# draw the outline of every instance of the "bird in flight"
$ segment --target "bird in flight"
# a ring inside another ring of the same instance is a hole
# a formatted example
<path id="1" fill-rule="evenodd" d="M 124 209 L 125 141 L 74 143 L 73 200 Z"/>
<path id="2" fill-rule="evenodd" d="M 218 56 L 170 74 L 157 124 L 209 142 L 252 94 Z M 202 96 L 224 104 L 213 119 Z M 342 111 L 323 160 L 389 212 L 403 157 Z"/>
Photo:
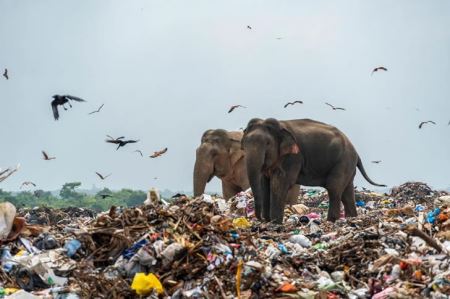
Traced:
<path id="1" fill-rule="evenodd" d="M 33 185 L 32 186 L 36 187 L 36 184 L 30 181 L 26 181 L 22 183 L 20 188 L 24 188 L 22 187 L 27 186 Z"/>
<path id="2" fill-rule="evenodd" d="M 424 125 L 428 123 L 436 125 L 437 124 L 433 121 L 424 121 L 419 124 L 419 128 L 420 130 L 423 126 Z"/>
<path id="3" fill-rule="evenodd" d="M 103 103 L 97 110 L 93 111 L 88 114 L 89 115 L 100 112 L 104 105 Z"/>
<path id="4" fill-rule="evenodd" d="M 136 150 L 133 152 L 138 152 L 141 156 L 142 158 L 143 156 L 143 154 L 141 150 Z"/>
<path id="5" fill-rule="evenodd" d="M 68 109 L 64 106 L 66 103 L 69 104 L 70 108 L 72 108 L 72 106 L 69 101 L 71 100 L 79 102 L 86 102 L 86 101 L 80 98 L 74 96 L 68 95 L 55 95 L 53 96 L 54 100 L 51 103 L 51 108 L 52 106 L 53 113 L 55 120 L 59 120 L 59 115 L 58 106 L 61 105 L 65 111 L 66 110 Z"/>
<path id="6" fill-rule="evenodd" d="M 286 103 L 284 106 L 284 108 L 286 108 L 290 105 L 294 105 L 298 103 L 299 104 L 303 104 L 303 101 L 297 100 L 295 101 Z"/>
<path id="7" fill-rule="evenodd" d="M 383 161 L 379 160 L 374 160 L 376 161 L 371 161 L 372 163 L 377 164 L 381 163 Z"/>
<path id="8" fill-rule="evenodd" d="M 107 198 L 108 197 L 112 197 L 112 195 L 108 194 L 99 194 L 99 196 L 103 199 Z"/>
<path id="9" fill-rule="evenodd" d="M 55 157 L 49 157 L 49 155 L 44 151 L 42 151 L 43 159 L 47 161 L 52 160 L 57 158 Z"/>
<path id="10" fill-rule="evenodd" d="M 159 151 L 155 151 L 150 157 L 151 158 L 156 158 L 166 153 L 168 149 L 167 147 Z"/>
<path id="11" fill-rule="evenodd" d="M 109 138 L 111 139 L 104 140 L 108 143 L 118 144 L 117 150 L 121 147 L 122 147 L 129 143 L 135 143 L 139 141 L 140 140 L 122 140 L 126 137 L 122 136 L 117 138 L 110 137 L 112 136 L 107 135 L 108 139 Z"/>
<path id="12" fill-rule="evenodd" d="M 373 69 L 371 75 L 373 75 L 373 73 L 381 70 L 382 71 L 388 71 L 388 69 L 382 66 L 378 67 L 377 67 Z"/>
<path id="13" fill-rule="evenodd" d="M 247 25 L 247 29 L 251 30 L 253 28 L 249 25 Z"/>
<path id="14" fill-rule="evenodd" d="M 234 105 L 232 106 L 231 106 L 228 112 L 229 113 L 233 112 L 236 108 L 240 107 L 244 108 L 248 108 L 247 107 L 240 105 Z"/>
<path id="15" fill-rule="evenodd" d="M 7 68 L 5 68 L 4 71 L 3 75 L 7 81 L 8 79 L 9 81 L 9 77 Z"/>
<path id="16" fill-rule="evenodd" d="M 343 111 L 347 110 L 345 108 L 337 107 L 334 106 L 328 103 L 324 103 L 329 106 L 334 110 L 345 110 Z"/>
<path id="17" fill-rule="evenodd" d="M 0 182 L 4 181 L 6 179 L 14 173 L 20 168 L 20 164 L 18 164 L 15 169 L 13 169 L 7 168 L 6 170 L 2 171 L 0 169 Z"/>
<path id="18" fill-rule="evenodd" d="M 99 179 L 104 180 L 110 176 L 112 174 L 109 174 L 105 176 L 104 176 L 98 172 L 94 172 L 101 178 Z"/>

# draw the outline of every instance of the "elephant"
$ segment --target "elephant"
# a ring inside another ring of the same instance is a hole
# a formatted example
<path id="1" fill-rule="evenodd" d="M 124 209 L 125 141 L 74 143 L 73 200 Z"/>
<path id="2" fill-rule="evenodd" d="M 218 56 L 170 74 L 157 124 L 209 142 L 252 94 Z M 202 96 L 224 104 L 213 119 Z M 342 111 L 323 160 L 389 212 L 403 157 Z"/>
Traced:
<path id="1" fill-rule="evenodd" d="M 224 199 L 228 199 L 241 191 L 247 190 L 250 186 L 247 174 L 245 153 L 241 148 L 242 131 L 227 131 L 222 129 L 210 130 L 205 131 L 201 139 L 201 143 L 196 152 L 196 158 L 193 175 L 194 196 L 196 197 L 203 194 L 207 183 L 215 176 L 221 179 L 222 183 L 222 191 Z M 293 186 L 289 191 L 287 197 L 290 204 L 297 200 L 299 193 L 299 186 Z"/>
<path id="2" fill-rule="evenodd" d="M 343 203 L 346 217 L 357 217 L 353 181 L 357 167 L 365 179 L 371 184 L 376 186 L 385 187 L 372 181 L 366 173 L 359 155 L 350 141 L 341 131 L 330 125 L 309 119 L 301 119 L 280 121 L 273 118 L 264 119 L 254 118 L 249 121 L 241 141 L 241 147 L 245 152 L 248 177 L 255 199 L 255 212 L 258 219 L 279 223 L 283 223 L 284 209 L 287 191 L 294 184 L 323 187 L 328 191 L 329 199 L 329 206 L 327 220 L 333 222 L 340 218 L 340 203 Z"/>

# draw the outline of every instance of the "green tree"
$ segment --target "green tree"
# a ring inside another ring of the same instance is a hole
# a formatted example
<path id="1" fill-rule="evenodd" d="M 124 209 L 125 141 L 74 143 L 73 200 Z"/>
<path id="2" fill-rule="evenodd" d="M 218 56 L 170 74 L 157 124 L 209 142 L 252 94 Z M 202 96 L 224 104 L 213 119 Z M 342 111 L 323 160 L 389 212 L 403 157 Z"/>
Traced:
<path id="1" fill-rule="evenodd" d="M 65 183 L 60 191 L 60 197 L 66 200 L 72 200 L 81 199 L 84 195 L 76 191 L 75 188 L 79 187 L 82 184 L 79 182 L 72 182 L 68 183 Z"/>

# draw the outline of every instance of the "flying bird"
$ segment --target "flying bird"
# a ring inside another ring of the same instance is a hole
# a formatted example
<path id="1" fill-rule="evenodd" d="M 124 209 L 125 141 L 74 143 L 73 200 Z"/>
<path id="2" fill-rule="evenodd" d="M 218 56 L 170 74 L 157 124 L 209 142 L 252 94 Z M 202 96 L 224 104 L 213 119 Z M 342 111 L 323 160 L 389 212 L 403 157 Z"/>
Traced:
<path id="1" fill-rule="evenodd" d="M 343 111 L 347 110 L 345 108 L 337 107 L 334 106 L 328 103 L 324 103 L 329 106 L 334 110 L 345 110 Z"/>
<path id="2" fill-rule="evenodd" d="M 151 158 L 156 158 L 166 153 L 168 149 L 167 147 L 159 151 L 155 151 L 150 157 Z"/>
<path id="3" fill-rule="evenodd" d="M 64 106 L 67 102 L 72 109 L 72 106 L 70 102 L 69 103 L 70 100 L 80 102 L 86 102 L 86 101 L 80 98 L 74 96 L 68 95 L 54 95 L 53 97 L 54 99 L 51 103 L 51 108 L 52 106 L 53 113 L 55 120 L 59 120 L 59 115 L 58 106 L 60 105 L 62 106 L 64 110 L 69 110 Z"/>
<path id="4" fill-rule="evenodd" d="M 56 157 L 49 157 L 49 155 L 44 151 L 42 151 L 43 159 L 47 161 L 50 160 L 56 159 Z"/>
<path id="5" fill-rule="evenodd" d="M 284 106 L 284 108 L 286 108 L 290 105 L 294 105 L 298 103 L 299 104 L 303 104 L 303 101 L 297 100 L 295 101 L 286 103 Z"/>
<path id="6" fill-rule="evenodd" d="M 97 110 L 93 111 L 88 114 L 89 115 L 100 112 L 104 105 L 103 103 Z"/>
<path id="7" fill-rule="evenodd" d="M 373 73 L 381 70 L 382 71 L 388 71 L 388 69 L 382 66 L 378 67 L 377 67 L 373 69 L 371 75 L 373 75 Z"/>
<path id="8" fill-rule="evenodd" d="M 36 184 L 30 181 L 26 181 L 22 183 L 20 188 L 24 188 L 22 187 L 27 186 L 33 185 L 32 186 L 36 187 Z"/>
<path id="9" fill-rule="evenodd" d="M 376 161 L 371 161 L 372 163 L 377 164 L 381 163 L 383 161 L 379 160 L 374 160 Z"/>
<path id="10" fill-rule="evenodd" d="M 117 150 L 121 147 L 122 147 L 129 143 L 135 143 L 139 141 L 140 140 L 121 140 L 125 138 L 124 136 L 116 138 L 110 137 L 112 136 L 107 135 L 108 139 L 109 138 L 111 139 L 104 140 L 108 143 L 118 144 Z"/>
<path id="11" fill-rule="evenodd" d="M 99 179 L 104 180 L 110 176 L 112 174 L 109 174 L 105 176 L 104 176 L 98 172 L 94 172 L 101 178 Z"/>
<path id="12" fill-rule="evenodd" d="M 233 112 L 236 108 L 240 107 L 244 108 L 248 108 L 247 107 L 240 105 L 234 105 L 232 106 L 231 106 L 228 112 L 229 113 Z"/>
<path id="13" fill-rule="evenodd" d="M 18 164 L 15 169 L 12 169 L 8 168 L 5 170 L 0 172 L 0 182 L 4 181 L 6 179 L 14 173 L 20 168 L 20 164 Z"/>
<path id="14" fill-rule="evenodd" d="M 138 152 L 141 156 L 142 158 L 143 156 L 143 154 L 141 150 L 136 150 L 133 152 Z"/>
<path id="15" fill-rule="evenodd" d="M 99 194 L 99 196 L 103 199 L 107 198 L 108 197 L 112 197 L 112 195 L 108 194 Z"/>
<path id="16" fill-rule="evenodd" d="M 433 121 L 424 121 L 419 124 L 419 128 L 420 130 L 423 126 L 424 125 L 428 123 L 436 125 L 437 124 Z"/>
<path id="17" fill-rule="evenodd" d="M 251 30 L 253 28 L 249 25 L 247 25 L 247 29 Z"/>
<path id="18" fill-rule="evenodd" d="M 9 77 L 7 68 L 5 68 L 3 75 L 7 81 L 8 79 L 9 81 Z"/>

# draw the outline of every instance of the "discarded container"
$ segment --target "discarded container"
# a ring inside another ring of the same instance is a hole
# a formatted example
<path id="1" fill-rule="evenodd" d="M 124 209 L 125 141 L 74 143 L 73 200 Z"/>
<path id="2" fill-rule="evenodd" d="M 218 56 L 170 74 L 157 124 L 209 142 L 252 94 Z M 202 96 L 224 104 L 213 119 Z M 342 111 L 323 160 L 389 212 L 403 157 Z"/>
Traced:
<path id="1" fill-rule="evenodd" d="M 66 254 L 70 257 L 73 257 L 79 248 L 81 248 L 81 242 L 75 239 L 73 239 L 65 243 L 64 249 L 66 250 Z"/>
<path id="2" fill-rule="evenodd" d="M 131 288 L 136 291 L 137 294 L 145 296 L 151 294 L 152 291 L 154 291 L 158 294 L 162 294 L 164 290 L 162 285 L 158 278 L 152 273 L 146 275 L 145 273 L 136 273 L 136 274 L 133 279 L 132 283 Z"/>
<path id="3" fill-rule="evenodd" d="M 302 235 L 298 234 L 300 235 L 292 235 L 289 239 L 290 242 L 301 245 L 303 247 L 308 248 L 312 246 L 312 244 L 311 242 L 306 236 Z"/>

